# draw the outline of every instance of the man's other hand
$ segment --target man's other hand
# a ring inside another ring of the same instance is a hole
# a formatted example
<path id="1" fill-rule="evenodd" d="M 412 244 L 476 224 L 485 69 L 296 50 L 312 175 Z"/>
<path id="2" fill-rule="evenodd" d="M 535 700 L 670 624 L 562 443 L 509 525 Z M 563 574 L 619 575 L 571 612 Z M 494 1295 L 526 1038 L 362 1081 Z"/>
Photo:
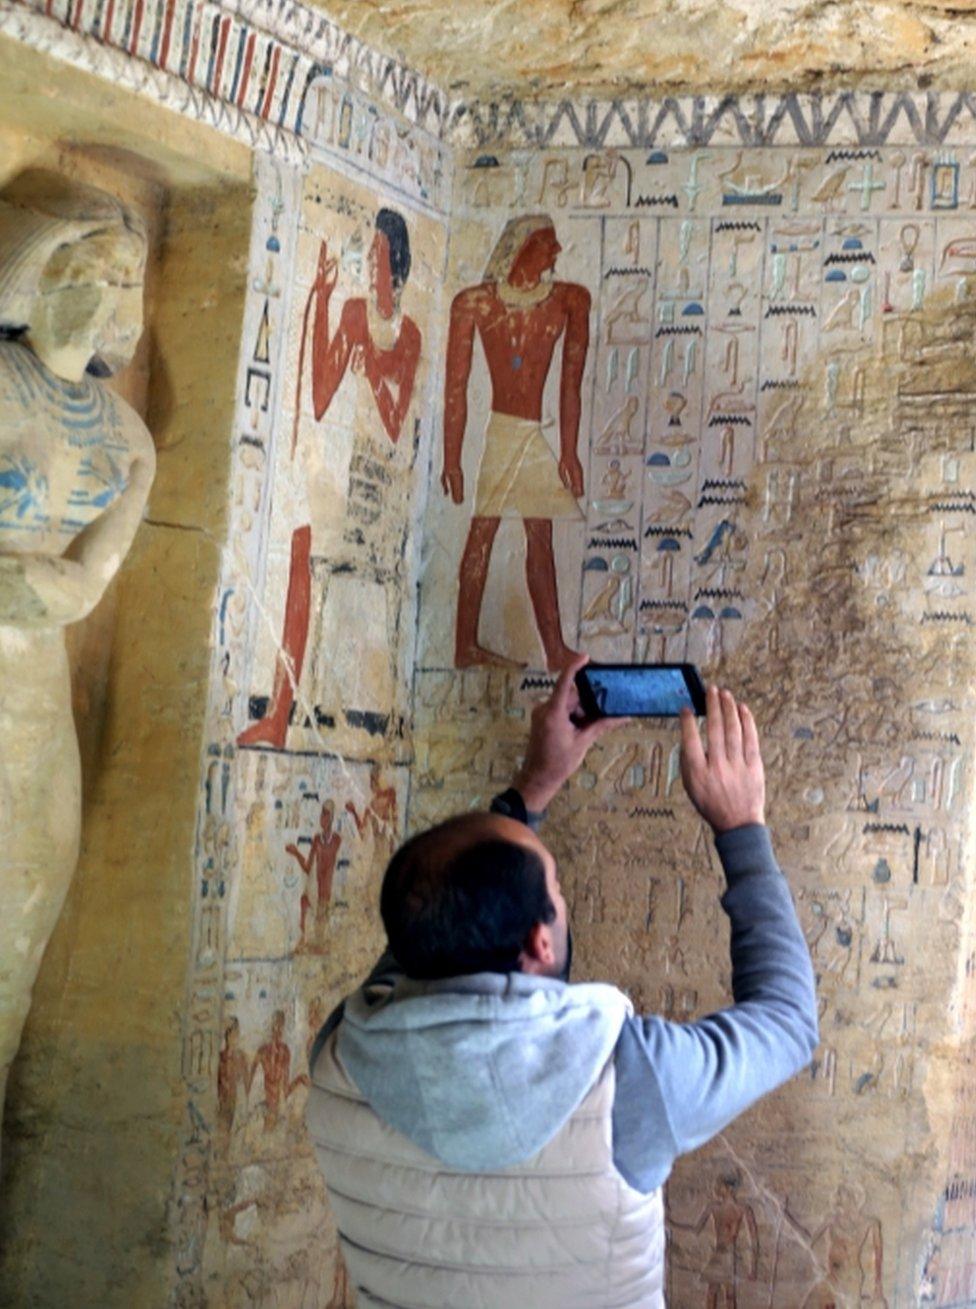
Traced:
<path id="1" fill-rule="evenodd" d="M 444 466 L 441 476 L 441 483 L 444 493 L 451 498 L 454 504 L 459 505 L 464 501 L 464 482 L 462 468 L 458 465 Z"/>
<path id="2" fill-rule="evenodd" d="M 565 782 L 579 767 L 590 747 L 601 737 L 630 720 L 619 718 L 606 718 L 587 723 L 582 717 L 574 674 L 588 662 L 588 656 L 580 655 L 562 671 L 549 699 L 537 705 L 533 711 L 529 739 L 524 763 L 514 783 L 529 811 L 542 812 Z"/>
<path id="3" fill-rule="evenodd" d="M 702 743 L 694 715 L 686 708 L 681 715 L 681 775 L 687 793 L 693 805 L 717 834 L 751 823 L 764 823 L 765 779 L 755 720 L 747 706 L 737 702 L 728 690 L 721 691 L 713 685 L 708 688 L 706 705 L 707 753 Z"/>
<path id="4" fill-rule="evenodd" d="M 575 498 L 581 498 L 584 493 L 584 485 L 583 468 L 576 454 L 572 453 L 562 457 L 559 462 L 559 475 L 564 485 Z"/>

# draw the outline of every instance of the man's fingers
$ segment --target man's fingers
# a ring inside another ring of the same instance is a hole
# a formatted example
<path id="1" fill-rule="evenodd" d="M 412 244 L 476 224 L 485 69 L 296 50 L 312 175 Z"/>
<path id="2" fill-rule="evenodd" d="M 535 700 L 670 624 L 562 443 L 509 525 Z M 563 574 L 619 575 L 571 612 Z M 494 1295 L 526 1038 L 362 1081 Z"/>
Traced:
<path id="1" fill-rule="evenodd" d="M 625 717 L 612 717 L 599 719 L 580 731 L 580 735 L 587 749 L 603 736 L 631 723 L 632 719 Z"/>
<path id="2" fill-rule="evenodd" d="M 566 708 L 570 718 L 572 719 L 580 713 L 581 705 L 578 688 L 574 677 L 570 685 L 569 693 Z"/>
<path id="3" fill-rule="evenodd" d="M 721 700 L 726 756 L 730 759 L 742 759 L 742 728 L 735 699 L 729 690 L 722 690 L 721 695 Z"/>
<path id="4" fill-rule="evenodd" d="M 709 757 L 717 758 L 724 758 L 725 752 L 724 723 L 719 690 L 717 686 L 713 684 L 708 687 L 706 695 L 706 717 L 708 752 Z"/>
<path id="5" fill-rule="evenodd" d="M 753 715 L 746 704 L 740 703 L 738 707 L 742 733 L 743 755 L 746 763 L 751 764 L 761 760 L 761 754 L 757 728 Z"/>
<path id="6" fill-rule="evenodd" d="M 680 719 L 681 739 L 681 761 L 690 774 L 704 769 L 706 765 L 705 753 L 700 737 L 696 720 L 691 711 L 686 708 L 681 711 Z"/>
<path id="7" fill-rule="evenodd" d="M 570 711 L 571 697 L 571 692 L 574 688 L 574 680 L 576 672 L 588 662 L 589 656 L 585 654 L 580 654 L 565 667 L 560 674 L 552 694 L 551 703 L 558 708 L 559 712 L 568 715 Z"/>

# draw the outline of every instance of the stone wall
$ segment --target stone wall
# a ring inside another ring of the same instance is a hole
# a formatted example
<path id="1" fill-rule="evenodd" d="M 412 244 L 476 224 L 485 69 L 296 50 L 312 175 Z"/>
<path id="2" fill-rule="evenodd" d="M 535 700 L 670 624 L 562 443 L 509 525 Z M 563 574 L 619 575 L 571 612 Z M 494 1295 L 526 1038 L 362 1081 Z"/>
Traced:
<path id="1" fill-rule="evenodd" d="M 976 1299 L 971 1259 L 973 998 L 969 874 L 973 404 L 974 107 L 968 96 L 531 104 L 462 102 L 299 6 L 107 5 L 55 0 L 46 13 L 0 3 L 14 108 L 3 108 L 12 169 L 31 159 L 116 189 L 155 216 L 156 256 L 145 351 L 129 386 L 160 444 L 160 479 L 117 597 L 75 639 L 87 788 L 85 857 L 40 979 L 8 1117 L 4 1276 L 23 1303 L 340 1306 L 353 1303 L 301 1122 L 308 1044 L 330 1007 L 361 978 L 382 945 L 375 904 L 383 863 L 404 830 L 485 801 L 513 777 L 533 700 L 550 686 L 559 640 L 604 659 L 691 659 L 751 697 L 767 747 L 771 821 L 821 979 L 823 1045 L 811 1070 L 679 1167 L 669 1188 L 671 1304 L 702 1303 L 731 1263 L 740 1306 L 966 1304 Z M 612 737 L 557 804 L 547 831 L 572 902 L 580 977 L 608 977 L 642 1005 L 682 1020 L 729 1000 L 718 867 L 679 790 L 674 732 L 657 724 Z M 546 367 L 531 297 L 501 313 L 502 353 L 544 377 L 543 422 L 532 437 L 544 499 L 508 512 L 493 543 L 475 636 L 503 659 L 490 669 L 457 648 L 459 582 L 492 404 L 485 350 L 448 357 L 455 295 L 483 283 L 506 223 L 527 214 L 554 220 L 582 375 L 561 387 L 566 334 Z M 411 261 L 392 319 L 382 315 L 369 258 L 381 209 Z M 582 496 L 560 493 L 556 463 L 565 397 L 579 396 Z M 461 489 L 441 484 L 445 387 L 466 397 Z M 348 327 L 349 357 L 313 377 L 316 306 L 331 280 L 329 335 Z M 738 1228 L 734 1256 L 716 1251 L 721 1179 Z M 363 317 L 388 360 L 377 375 L 354 325 Z M 533 519 L 531 584 L 527 586 L 525 516 Z M 550 520 L 555 587 L 545 581 Z M 757 1278 L 746 1276 L 755 1231 Z"/>
<path id="2" fill-rule="evenodd" d="M 486 800 L 511 777 L 525 729 L 524 706 L 551 683 L 543 641 L 549 603 L 526 586 L 526 517 L 552 518 L 559 618 L 566 643 L 604 661 L 690 660 L 752 701 L 770 773 L 769 818 L 816 962 L 823 1042 L 810 1072 L 750 1112 L 705 1150 L 680 1163 L 669 1186 L 671 1303 L 692 1306 L 723 1280 L 735 1281 L 739 1306 L 839 1303 L 960 1304 L 976 1293 L 958 1229 L 967 1180 L 965 1113 L 955 1105 L 971 1068 L 967 925 L 972 683 L 973 364 L 970 358 L 976 299 L 971 260 L 973 183 L 962 138 L 945 152 L 857 148 L 842 139 L 818 150 L 733 148 L 481 153 L 458 165 L 448 295 L 484 282 L 498 238 L 514 215 L 548 215 L 562 247 L 547 298 L 535 308 L 494 296 L 494 326 L 477 343 L 467 391 L 463 504 L 435 492 L 429 508 L 416 690 L 417 766 L 411 798 L 411 827 Z M 641 1007 L 688 1019 L 731 1001 L 719 868 L 708 836 L 681 793 L 675 728 L 654 724 L 617 733 L 594 753 L 542 831 L 556 852 L 574 919 L 581 978 L 612 978 Z M 546 368 L 545 309 L 568 285 L 591 301 L 578 450 L 585 486 L 578 515 L 548 502 L 564 431 L 567 326 L 546 378 L 542 419 L 549 468 L 534 464 L 538 503 L 481 505 L 503 515 L 490 558 L 473 667 L 460 634 L 479 567 L 466 551 L 487 467 L 512 437 L 487 421 L 503 369 Z M 735 1254 L 721 1254 L 716 1200 L 737 1205 Z M 452 331 L 462 334 L 466 299 L 455 298 Z M 449 349 L 445 409 L 457 402 Z M 752 1223 L 759 1252 L 756 1279 L 749 1278 Z M 523 668 L 478 667 L 500 656 Z"/>
<path id="3" fill-rule="evenodd" d="M 651 85 L 659 95 L 829 89 L 884 84 L 969 87 L 974 31 L 972 4 L 947 0 L 868 0 L 865 4 L 839 6 L 795 0 L 772 7 L 755 0 L 705 4 L 690 0 L 534 0 L 531 24 L 508 21 L 509 11 L 494 0 L 461 0 L 445 11 L 422 0 L 380 0 L 365 7 L 353 0 L 333 0 L 321 6 L 356 35 L 428 72 L 472 101 L 484 103 L 510 98 L 552 101 L 567 97 L 640 95 Z"/>

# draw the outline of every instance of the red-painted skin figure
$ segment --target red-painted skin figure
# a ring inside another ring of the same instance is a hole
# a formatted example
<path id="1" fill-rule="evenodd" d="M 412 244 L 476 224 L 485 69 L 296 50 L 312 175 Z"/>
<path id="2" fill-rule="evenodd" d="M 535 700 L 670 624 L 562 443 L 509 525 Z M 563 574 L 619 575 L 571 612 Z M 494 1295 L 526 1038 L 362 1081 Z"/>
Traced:
<path id="1" fill-rule="evenodd" d="M 259 1048 L 252 1063 L 251 1081 L 259 1066 L 262 1070 L 264 1085 L 264 1129 L 269 1132 L 277 1125 L 283 1103 L 299 1085 L 309 1086 L 309 1078 L 305 1073 L 290 1079 L 291 1053 L 283 1038 L 285 1023 L 285 1013 L 279 1010 L 273 1014 L 270 1039 Z"/>
<path id="2" fill-rule="evenodd" d="M 345 301 L 336 332 L 330 336 L 329 305 L 338 280 L 338 260 L 329 257 L 326 241 L 322 241 L 311 295 L 315 300 L 312 352 L 313 411 L 317 422 L 323 418 L 350 365 L 364 375 L 370 387 L 383 427 L 391 442 L 396 443 L 411 402 L 421 346 L 421 333 L 412 319 L 403 315 L 394 343 L 384 350 L 373 341 L 366 298 L 353 298 Z M 238 745 L 263 745 L 282 749 L 303 665 L 309 626 L 311 591 L 311 527 L 306 525 L 293 532 L 282 646 L 276 661 L 273 692 L 265 716 L 238 736 Z M 376 230 L 369 253 L 368 262 L 373 309 L 383 322 L 392 322 L 397 311 L 397 291 L 392 276 L 389 242 L 384 233 Z M 300 359 L 304 357 L 304 328 Z"/>
<path id="3" fill-rule="evenodd" d="M 494 282 L 487 281 L 459 292 L 452 305 L 446 365 L 443 488 L 456 505 L 464 500 L 461 452 L 467 416 L 467 392 L 476 332 L 482 341 L 492 385 L 491 411 L 541 423 L 544 388 L 558 340 L 564 338 L 559 397 L 560 481 L 575 498 L 584 495 L 583 470 L 576 452 L 581 410 L 580 390 L 589 337 L 590 293 L 581 285 L 555 281 L 543 299 L 521 307 L 504 303 Z M 474 515 L 460 564 L 455 653 L 456 667 L 482 664 L 517 668 L 516 662 L 479 644 L 478 629 L 491 552 L 501 518 Z M 525 516 L 527 585 L 549 671 L 561 671 L 576 655 L 563 641 L 552 542 L 552 519 Z M 516 292 L 536 289 L 553 266 L 561 247 L 552 226 L 542 226 L 527 238 L 513 261 L 506 281 Z"/>
<path id="4" fill-rule="evenodd" d="M 346 801 L 345 809 L 353 817 L 358 835 L 362 838 L 369 826 L 372 830 L 374 839 L 392 844 L 395 838 L 397 823 L 397 798 L 394 786 L 382 787 L 379 768 L 373 764 L 370 773 L 370 799 L 361 816 L 352 801 Z"/>
<path id="5" fill-rule="evenodd" d="M 316 881 L 316 928 L 321 927 L 328 915 L 334 878 L 342 837 L 334 828 L 334 806 L 330 800 L 323 804 L 320 816 L 320 830 L 312 839 L 308 854 L 304 856 L 298 846 L 292 844 L 286 845 L 286 852 L 297 861 L 306 878 L 306 887 L 300 899 L 300 936 L 297 950 L 307 949 L 307 918 L 311 903 L 307 880 L 314 874 Z"/>
<path id="6" fill-rule="evenodd" d="M 217 1084 L 218 1098 L 218 1125 L 225 1136 L 229 1137 L 233 1128 L 239 1086 L 243 1088 L 245 1099 L 250 1091 L 252 1074 L 247 1057 L 239 1044 L 239 1020 L 235 1017 L 230 1020 L 225 1031 L 225 1041 L 219 1056 Z"/>

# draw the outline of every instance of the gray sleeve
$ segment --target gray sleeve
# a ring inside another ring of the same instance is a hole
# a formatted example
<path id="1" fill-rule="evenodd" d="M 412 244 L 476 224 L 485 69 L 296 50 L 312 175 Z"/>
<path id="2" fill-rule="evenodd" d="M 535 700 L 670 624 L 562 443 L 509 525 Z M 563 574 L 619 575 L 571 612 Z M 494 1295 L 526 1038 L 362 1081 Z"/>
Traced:
<path id="1" fill-rule="evenodd" d="M 787 883 L 776 863 L 767 827 L 750 824 L 719 836 L 715 839 L 729 885 L 720 903 L 731 920 L 731 953 L 734 1006 L 691 1023 L 674 1023 L 657 1016 L 636 1016 L 626 1021 L 615 1054 L 616 1089 L 613 1113 L 614 1161 L 626 1180 L 643 1193 L 654 1189 L 666 1179 L 677 1156 L 700 1147 L 752 1104 L 808 1065 L 819 1041 L 815 986 L 812 964 Z"/>

